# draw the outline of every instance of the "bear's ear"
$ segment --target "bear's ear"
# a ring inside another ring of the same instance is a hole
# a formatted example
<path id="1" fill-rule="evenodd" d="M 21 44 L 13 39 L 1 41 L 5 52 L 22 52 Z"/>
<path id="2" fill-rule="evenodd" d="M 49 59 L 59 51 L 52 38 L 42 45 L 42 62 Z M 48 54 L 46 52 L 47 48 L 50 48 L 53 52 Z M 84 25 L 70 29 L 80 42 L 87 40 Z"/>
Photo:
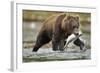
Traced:
<path id="1" fill-rule="evenodd" d="M 78 20 L 79 20 L 79 16 L 76 16 L 75 19 Z"/>

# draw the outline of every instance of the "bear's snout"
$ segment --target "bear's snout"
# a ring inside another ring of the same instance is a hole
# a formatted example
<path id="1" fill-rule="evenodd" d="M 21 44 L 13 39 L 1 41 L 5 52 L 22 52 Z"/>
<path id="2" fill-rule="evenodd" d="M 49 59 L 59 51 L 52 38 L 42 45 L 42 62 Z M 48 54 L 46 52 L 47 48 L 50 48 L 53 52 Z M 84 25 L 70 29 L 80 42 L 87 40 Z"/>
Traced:
<path id="1" fill-rule="evenodd" d="M 77 28 L 75 28 L 73 33 L 76 35 L 79 35 L 79 29 Z"/>

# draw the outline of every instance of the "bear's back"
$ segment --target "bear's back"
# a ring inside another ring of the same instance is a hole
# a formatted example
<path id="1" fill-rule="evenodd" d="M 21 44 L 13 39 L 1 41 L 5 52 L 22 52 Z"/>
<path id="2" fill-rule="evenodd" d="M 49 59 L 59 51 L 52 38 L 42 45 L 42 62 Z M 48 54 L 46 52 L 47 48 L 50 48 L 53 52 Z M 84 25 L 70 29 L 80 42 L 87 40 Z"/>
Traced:
<path id="1" fill-rule="evenodd" d="M 58 13 L 60 14 L 55 14 L 49 17 L 42 23 L 43 27 L 42 26 L 43 30 L 45 26 L 45 29 L 50 30 L 54 30 L 55 24 L 56 24 L 56 20 L 57 20 L 59 16 L 63 15 L 65 13 Z"/>

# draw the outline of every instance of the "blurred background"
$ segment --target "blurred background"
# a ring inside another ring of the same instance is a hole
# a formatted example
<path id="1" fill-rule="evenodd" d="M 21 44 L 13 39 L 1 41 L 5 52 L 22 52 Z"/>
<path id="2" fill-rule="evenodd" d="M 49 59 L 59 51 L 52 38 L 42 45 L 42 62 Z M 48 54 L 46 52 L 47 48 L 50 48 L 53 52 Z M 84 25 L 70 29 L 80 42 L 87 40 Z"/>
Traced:
<path id="1" fill-rule="evenodd" d="M 52 12 L 48 11 L 50 12 L 46 11 L 41 11 L 27 10 L 23 10 L 23 48 L 32 48 L 33 47 L 36 40 L 36 39 L 38 32 L 40 29 L 42 25 L 41 24 L 45 19 L 54 14 L 61 13 L 63 12 Z M 91 37 L 90 39 L 91 29 L 91 14 L 89 13 L 84 13 L 72 12 L 68 12 L 65 14 L 74 15 L 78 15 L 80 18 L 80 26 L 81 24 L 80 29 L 84 35 L 83 36 L 87 41 L 87 47 L 90 47 L 90 41 Z M 45 45 L 44 48 L 47 47 L 49 47 L 50 43 L 49 45 Z"/>

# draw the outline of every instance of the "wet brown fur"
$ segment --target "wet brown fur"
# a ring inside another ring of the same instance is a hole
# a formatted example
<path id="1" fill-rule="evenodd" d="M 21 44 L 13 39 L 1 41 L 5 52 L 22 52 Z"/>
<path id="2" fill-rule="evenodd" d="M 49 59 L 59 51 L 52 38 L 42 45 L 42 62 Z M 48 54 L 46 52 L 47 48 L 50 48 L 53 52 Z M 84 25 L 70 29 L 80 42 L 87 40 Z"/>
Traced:
<path id="1" fill-rule="evenodd" d="M 36 51 L 34 52 L 38 51 L 39 48 L 45 44 L 50 42 L 52 39 L 52 47 L 54 51 L 58 50 L 63 51 L 64 49 L 63 48 L 65 44 L 65 39 L 67 39 L 69 35 L 71 35 L 73 32 L 73 28 L 71 27 L 76 26 L 80 26 L 76 24 L 80 21 L 79 20 L 78 17 L 68 16 L 64 13 L 59 13 L 61 14 L 58 14 L 51 16 L 45 20 L 42 24 L 43 25 L 40 30 L 38 34 L 35 46 L 33 47 L 33 51 Z M 71 20 L 73 23 L 70 23 Z"/>

